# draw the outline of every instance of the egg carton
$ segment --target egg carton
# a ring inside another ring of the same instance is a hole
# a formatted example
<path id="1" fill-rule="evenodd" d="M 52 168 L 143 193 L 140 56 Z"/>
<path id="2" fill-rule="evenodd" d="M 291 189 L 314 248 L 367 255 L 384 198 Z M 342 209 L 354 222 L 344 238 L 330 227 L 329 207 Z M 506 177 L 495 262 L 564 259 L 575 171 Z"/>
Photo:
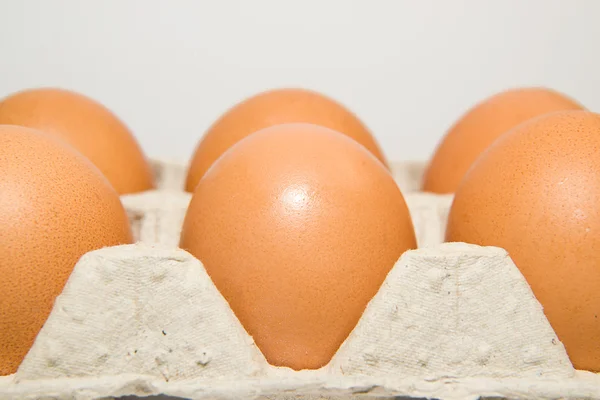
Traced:
<path id="1" fill-rule="evenodd" d="M 481 398 L 600 399 L 600 375 L 574 369 L 525 279 L 505 252 L 501 248 L 442 242 L 451 197 L 417 192 L 422 163 L 393 164 L 393 175 L 404 193 L 413 219 L 420 249 L 404 252 L 366 309 L 362 317 L 327 366 L 315 371 L 297 371 L 269 365 L 210 279 L 200 261 L 176 246 L 190 195 L 182 191 L 185 168 L 175 163 L 156 162 L 158 190 L 122 197 L 139 243 L 91 251 L 80 259 L 29 353 L 14 376 L 0 377 L 0 399 L 110 399 L 122 396 L 152 396 L 162 394 L 184 399 L 278 399 L 378 399 L 405 398 L 476 399 Z"/>

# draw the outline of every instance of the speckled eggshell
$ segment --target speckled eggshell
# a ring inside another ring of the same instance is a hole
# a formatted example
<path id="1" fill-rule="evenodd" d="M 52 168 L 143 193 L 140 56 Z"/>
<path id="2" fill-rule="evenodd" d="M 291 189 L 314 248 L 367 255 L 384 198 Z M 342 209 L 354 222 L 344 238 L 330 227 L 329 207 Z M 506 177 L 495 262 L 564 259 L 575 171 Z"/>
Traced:
<path id="1" fill-rule="evenodd" d="M 529 283 L 535 295 L 543 306 L 547 318 L 565 347 L 574 367 L 581 369 L 600 372 L 600 115 L 585 111 L 569 111 L 554 113 L 526 122 L 502 137 L 479 158 L 458 188 L 449 216 L 446 240 L 505 248 Z"/>
<path id="2" fill-rule="evenodd" d="M 249 98 L 239 103 L 229 110 L 214 123 L 203 136 L 196 149 L 189 167 L 186 184 L 186 191 L 192 192 L 200 179 L 219 156 L 235 143 L 247 136 L 257 131 L 274 125 L 288 123 L 309 123 L 322 126 L 343 133 L 357 141 L 365 147 L 387 166 L 387 162 L 379 146 L 369 130 L 352 112 L 332 99 L 313 91 L 302 89 L 289 88 L 266 91 Z"/>
<path id="3" fill-rule="evenodd" d="M 196 187 L 183 226 L 181 246 L 202 261 L 214 282 L 271 365 L 313 370 L 326 364 L 351 331 L 390 270 L 403 252 L 416 247 L 413 225 L 403 196 L 386 168 L 362 146 L 346 136 L 326 128 L 309 124 L 284 124 L 262 130 L 237 143 L 216 162 Z"/>
<path id="4" fill-rule="evenodd" d="M 29 128 L 0 125 L 0 376 L 14 373 L 26 354 L 51 311 L 55 297 L 59 295 L 76 262 L 86 252 L 107 246 L 131 243 L 132 237 L 126 214 L 115 191 L 106 179 L 87 159 L 59 140 Z"/>
<path id="5" fill-rule="evenodd" d="M 454 193 L 463 177 L 477 157 L 501 135 L 519 124 L 537 116 L 561 110 L 582 110 L 582 106 L 573 100 L 553 90 L 533 87 L 507 90 L 489 98 L 469 110 L 447 133 L 438 146 L 425 172 L 422 187 L 422 191 L 437 193 Z"/>
<path id="6" fill-rule="evenodd" d="M 87 97 L 71 91 L 51 88 L 24 90 L 8 96 L 0 102 L 0 124 L 17 125 L 33 128 L 56 136 L 66 141 L 95 164 L 108 179 L 120 195 L 154 189 L 153 172 L 140 147 L 130 131 L 113 113 L 102 105 Z"/>

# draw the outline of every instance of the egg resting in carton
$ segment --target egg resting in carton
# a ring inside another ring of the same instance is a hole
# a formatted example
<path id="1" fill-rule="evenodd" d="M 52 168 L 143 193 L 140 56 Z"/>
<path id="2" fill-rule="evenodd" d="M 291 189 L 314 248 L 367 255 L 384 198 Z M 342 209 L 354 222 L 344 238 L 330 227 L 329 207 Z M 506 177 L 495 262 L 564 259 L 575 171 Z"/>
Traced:
<path id="1" fill-rule="evenodd" d="M 301 399 L 418 398 L 458 399 L 497 398 L 579 398 L 600 399 L 600 375 L 574 369 L 525 279 L 503 249 L 458 243 L 442 244 L 445 224 L 452 197 L 417 192 L 423 163 L 393 164 L 393 175 L 404 193 L 414 224 L 420 249 L 402 255 L 367 308 L 359 322 L 328 365 L 316 371 L 294 371 L 269 365 L 209 278 L 200 261 L 177 247 L 181 227 L 191 195 L 182 191 L 186 168 L 177 163 L 156 162 L 158 190 L 121 197 L 139 243 L 91 251 L 80 259 L 25 360 L 14 375 L 0 378 L 0 399 L 107 399 L 127 395 L 146 396 L 163 394 L 192 399 Z"/>

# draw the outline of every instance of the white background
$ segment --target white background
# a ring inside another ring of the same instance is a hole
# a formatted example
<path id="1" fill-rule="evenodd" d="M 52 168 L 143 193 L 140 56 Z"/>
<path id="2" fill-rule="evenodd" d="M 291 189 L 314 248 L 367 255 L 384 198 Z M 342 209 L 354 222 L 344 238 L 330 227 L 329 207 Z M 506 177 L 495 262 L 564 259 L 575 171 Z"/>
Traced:
<path id="1" fill-rule="evenodd" d="M 273 87 L 301 86 L 318 90 L 346 104 L 372 129 L 390 160 L 428 158 L 446 129 L 472 104 L 497 91 L 518 85 L 546 85 L 569 94 L 593 110 L 600 111 L 600 0 L 513 0 L 509 1 L 457 0 L 371 0 L 357 1 L 343 0 L 163 1 L 159 0 L 47 1 L 0 0 L 0 96 L 25 88 L 37 86 L 59 86 L 76 90 L 99 100 L 118 114 L 133 130 L 149 156 L 176 157 L 186 161 L 206 128 L 225 110 L 248 95 Z"/>

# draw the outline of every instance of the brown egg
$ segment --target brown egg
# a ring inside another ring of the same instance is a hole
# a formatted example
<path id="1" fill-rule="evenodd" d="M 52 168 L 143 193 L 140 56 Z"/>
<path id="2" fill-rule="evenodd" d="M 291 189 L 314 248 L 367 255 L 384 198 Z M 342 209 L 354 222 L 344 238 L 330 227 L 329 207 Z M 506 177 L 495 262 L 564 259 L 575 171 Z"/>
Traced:
<path id="1" fill-rule="evenodd" d="M 450 212 L 446 236 L 447 241 L 459 241 L 488 246 L 497 246 L 506 249 L 530 285 L 535 295 L 543 306 L 547 318 L 565 347 L 574 366 L 579 369 L 600 371 L 600 222 L 600 115 L 584 111 L 569 111 L 555 113 L 534 119 L 521 125 L 498 140 L 478 159 L 459 187 Z"/>
<path id="2" fill-rule="evenodd" d="M 116 192 L 96 167 L 65 143 L 40 132 L 24 127 L 0 125 L 0 345 L 0 376 L 14 373 L 28 351 L 52 309 L 55 297 L 59 295 L 76 262 L 86 252 L 106 246 L 131 243 L 132 238 L 127 217 Z"/>
<path id="3" fill-rule="evenodd" d="M 479 155 L 501 135 L 519 124 L 537 116 L 556 111 L 567 110 L 582 110 L 582 106 L 571 99 L 553 90 L 542 88 L 524 88 L 505 91 L 489 98 L 468 111 L 448 132 L 436 150 L 425 173 L 422 187 L 423 191 L 438 193 L 454 193 L 462 178 Z"/>
<path id="4" fill-rule="evenodd" d="M 387 166 L 387 162 L 376 141 L 368 129 L 358 118 L 342 105 L 323 95 L 312 91 L 301 89 L 278 89 L 261 93 L 243 101 L 229 110 L 209 128 L 198 145 L 192 158 L 188 172 L 186 190 L 192 192 L 199 181 L 208 169 L 222 153 L 234 144 L 245 137 L 263 128 L 286 123 L 309 123 L 322 126 L 345 134 L 362 144 L 382 162 Z"/>
<path id="5" fill-rule="evenodd" d="M 0 101 L 0 124 L 17 125 L 38 129 L 61 138 L 66 141 L 95 164 L 108 179 L 119 194 L 133 193 L 152 189 L 154 187 L 152 170 L 135 139 L 127 127 L 110 111 L 100 104 L 80 94 L 60 89 L 44 88 L 23 91 L 11 95 Z"/>
<path id="6" fill-rule="evenodd" d="M 370 299 L 374 296 L 388 273 L 403 252 L 416 247 L 413 225 L 403 197 L 386 167 L 363 147 L 346 136 L 326 128 L 309 124 L 284 124 L 259 131 L 236 144 L 217 161 L 196 187 L 183 226 L 181 246 L 199 258 L 243 325 L 271 364 L 296 369 L 314 369 L 326 364 L 354 327 Z"/>

